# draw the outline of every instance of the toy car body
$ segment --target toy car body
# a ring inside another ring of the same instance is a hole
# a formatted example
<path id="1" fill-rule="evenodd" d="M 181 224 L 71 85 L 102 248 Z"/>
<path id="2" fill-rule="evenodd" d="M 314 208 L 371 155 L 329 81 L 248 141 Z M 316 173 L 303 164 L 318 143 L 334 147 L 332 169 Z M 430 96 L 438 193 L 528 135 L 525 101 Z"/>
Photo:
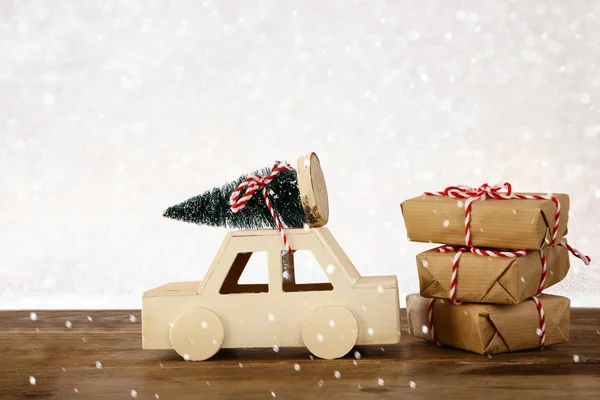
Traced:
<path id="1" fill-rule="evenodd" d="M 397 343 L 400 338 L 399 296 L 396 276 L 382 276 L 362 277 L 327 228 L 286 229 L 292 251 L 309 249 L 331 282 L 296 284 L 293 265 L 284 249 L 279 232 L 275 230 L 236 231 L 228 233 L 203 281 L 169 283 L 145 292 L 143 297 L 142 318 L 143 349 L 175 349 L 185 360 L 207 360 L 221 348 L 292 347 L 305 346 L 318 357 L 330 359 L 344 356 L 356 345 L 385 344 Z M 238 279 L 253 252 L 266 251 L 268 258 L 268 284 L 239 284 Z"/>

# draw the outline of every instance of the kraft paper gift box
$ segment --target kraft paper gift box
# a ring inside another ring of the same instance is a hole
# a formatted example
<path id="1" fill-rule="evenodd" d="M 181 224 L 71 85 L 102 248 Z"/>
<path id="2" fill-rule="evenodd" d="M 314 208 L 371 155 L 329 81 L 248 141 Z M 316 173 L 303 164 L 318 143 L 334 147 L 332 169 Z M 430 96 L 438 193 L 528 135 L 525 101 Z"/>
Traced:
<path id="1" fill-rule="evenodd" d="M 540 251 L 530 250 L 526 255 L 514 258 L 481 256 L 470 252 L 463 252 L 458 262 L 456 292 L 456 302 L 507 304 L 517 304 L 537 294 L 539 289 L 542 272 L 542 265 Z M 457 251 L 437 252 L 433 249 L 418 254 L 416 258 L 420 285 L 420 294 L 424 297 L 449 299 L 453 260 Z M 547 272 L 545 284 L 546 289 L 565 278 L 570 266 L 568 249 L 561 246 L 553 246 L 543 249 L 546 259 Z"/>
<path id="2" fill-rule="evenodd" d="M 494 354 L 533 349 L 538 349 L 540 345 L 540 316 L 534 301 L 526 301 L 516 305 L 498 305 L 467 303 L 455 305 L 444 299 L 434 301 L 433 313 L 434 332 L 441 344 L 481 354 Z M 546 320 L 546 332 L 545 345 L 548 346 L 567 342 L 569 337 L 570 311 L 570 299 L 563 297 L 544 294 L 538 297 L 544 309 Z M 428 307 L 430 300 L 417 294 L 413 294 L 406 297 L 409 329 L 410 334 L 416 337 L 433 341 L 431 329 L 422 329 L 423 325 L 429 328 L 429 318 Z"/>
<path id="3" fill-rule="evenodd" d="M 488 198 L 473 201 L 472 205 L 470 226 L 473 246 L 506 249 L 519 249 L 538 250 L 551 243 L 557 205 L 551 200 L 531 200 L 513 199 L 505 200 Z M 465 245 L 465 211 L 464 206 L 466 199 L 458 199 L 445 196 L 434 196 L 423 195 L 402 202 L 401 207 L 409 240 L 419 242 L 429 242 L 452 245 Z M 567 232 L 569 197 L 565 194 L 552 194 L 560 202 L 561 210 L 557 240 L 557 244 Z"/>

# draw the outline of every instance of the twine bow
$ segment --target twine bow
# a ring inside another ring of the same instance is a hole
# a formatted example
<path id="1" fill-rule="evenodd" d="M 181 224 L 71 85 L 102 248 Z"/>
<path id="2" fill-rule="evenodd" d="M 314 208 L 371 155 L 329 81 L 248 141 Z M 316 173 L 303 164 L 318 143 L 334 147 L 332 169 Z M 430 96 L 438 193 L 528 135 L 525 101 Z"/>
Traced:
<path id="1" fill-rule="evenodd" d="M 440 192 L 426 192 L 427 195 L 442 195 L 454 198 L 468 198 L 473 197 L 477 199 L 484 199 L 487 197 L 499 199 L 507 199 L 512 198 L 513 193 L 511 184 L 509 183 L 499 184 L 494 186 L 484 183 L 480 187 L 476 188 L 462 185 L 450 186 Z M 507 193 L 502 193 L 503 190 Z"/>
<path id="2" fill-rule="evenodd" d="M 267 190 L 267 185 L 269 185 L 282 170 L 295 170 L 289 163 L 285 162 L 275 161 L 274 165 L 268 175 L 264 176 L 260 174 L 249 175 L 236 189 L 230 196 L 230 203 L 232 212 L 236 213 L 242 210 L 258 190 L 262 188 L 262 192 L 264 200 L 268 208 L 280 234 L 286 250 L 290 255 L 292 251 L 288 243 L 287 236 L 283 230 L 280 220 L 272 206 Z"/>

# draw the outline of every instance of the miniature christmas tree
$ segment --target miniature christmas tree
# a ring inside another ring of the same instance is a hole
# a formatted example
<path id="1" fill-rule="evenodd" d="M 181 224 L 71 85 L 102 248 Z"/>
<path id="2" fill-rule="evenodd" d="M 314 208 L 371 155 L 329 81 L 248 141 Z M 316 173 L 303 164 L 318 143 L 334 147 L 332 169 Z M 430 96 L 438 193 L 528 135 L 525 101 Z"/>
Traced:
<path id="1" fill-rule="evenodd" d="M 230 200 L 232 194 L 248 176 L 242 176 L 236 180 L 189 199 L 179 204 L 168 208 L 163 215 L 169 218 L 197 224 L 230 228 L 245 229 L 276 228 L 275 221 L 268 208 L 262 193 L 262 186 L 249 200 L 242 209 L 237 212 L 233 212 Z M 265 186 L 271 205 L 281 221 L 283 226 L 289 228 L 301 228 L 307 223 L 298 187 L 296 170 L 288 169 L 283 169 Z M 265 168 L 250 174 L 259 177 L 264 177 L 272 173 L 272 168 Z"/>

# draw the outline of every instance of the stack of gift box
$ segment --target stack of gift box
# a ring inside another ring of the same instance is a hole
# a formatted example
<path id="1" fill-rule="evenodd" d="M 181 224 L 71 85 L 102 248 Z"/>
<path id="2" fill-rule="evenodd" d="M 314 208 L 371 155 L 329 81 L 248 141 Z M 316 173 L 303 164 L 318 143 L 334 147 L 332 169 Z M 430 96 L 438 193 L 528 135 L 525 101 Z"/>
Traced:
<path id="1" fill-rule="evenodd" d="M 514 194 L 509 184 L 493 187 L 485 185 L 479 188 L 451 187 L 441 192 L 428 193 L 403 202 L 401 206 L 409 241 L 437 243 L 444 245 L 416 255 L 421 294 L 407 295 L 407 310 L 410 333 L 417 337 L 480 354 L 491 354 L 540 348 L 569 341 L 570 300 L 565 297 L 543 294 L 543 290 L 562 280 L 569 270 L 569 250 L 588 264 L 590 259 L 570 247 L 566 241 L 569 198 L 566 194 Z"/>

